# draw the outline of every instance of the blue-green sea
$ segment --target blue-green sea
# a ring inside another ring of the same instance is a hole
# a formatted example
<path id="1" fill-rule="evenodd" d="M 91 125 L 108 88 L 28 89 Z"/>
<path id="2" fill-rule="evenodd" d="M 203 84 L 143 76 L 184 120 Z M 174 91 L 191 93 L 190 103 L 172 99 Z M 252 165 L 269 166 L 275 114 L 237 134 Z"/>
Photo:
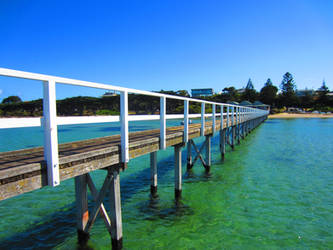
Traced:
<path id="1" fill-rule="evenodd" d="M 333 119 L 275 119 L 267 120 L 250 134 L 232 151 L 228 147 L 225 161 L 221 162 L 218 145 L 218 132 L 212 141 L 212 166 L 209 174 L 205 173 L 204 169 L 198 162 L 191 173 L 186 173 L 185 160 L 186 153 L 183 149 L 183 191 L 180 203 L 174 201 L 174 189 L 173 152 L 172 148 L 158 152 L 158 198 L 153 200 L 149 196 L 150 185 L 149 154 L 130 161 L 128 169 L 121 174 L 121 188 L 124 249 L 333 249 Z M 77 249 L 77 245 L 74 183 L 73 179 L 62 182 L 60 186 L 53 188 L 48 187 L 5 200 L 0 202 L 0 249 Z M 0 151 L 5 151 L 42 145 L 42 132 L 40 128 L 26 128 L 0 130 Z M 109 135 L 119 133 L 118 124 L 92 124 L 59 127 L 59 141 L 63 142 Z M 91 236 L 87 246 L 92 249 L 110 249 L 111 240 L 102 220 L 99 216 L 91 231 Z M 131 131 L 144 130 L 158 127 L 159 121 L 154 122 L 138 122 L 129 124 Z M 106 171 L 96 171 L 91 174 L 97 185 L 101 187 Z M 178 125 L 180 121 L 170 121 L 168 125 Z M 204 140 L 200 138 L 194 141 L 200 145 Z M 105 200 L 106 208 L 109 200 Z"/>

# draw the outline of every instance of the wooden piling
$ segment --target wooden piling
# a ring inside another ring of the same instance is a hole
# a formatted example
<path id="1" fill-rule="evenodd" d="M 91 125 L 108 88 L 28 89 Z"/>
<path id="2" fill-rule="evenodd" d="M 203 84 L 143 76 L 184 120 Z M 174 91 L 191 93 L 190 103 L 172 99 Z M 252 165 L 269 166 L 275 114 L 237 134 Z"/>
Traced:
<path id="1" fill-rule="evenodd" d="M 89 233 L 85 231 L 89 218 L 88 204 L 87 191 L 87 179 L 85 173 L 84 175 L 76 176 L 75 179 L 75 192 L 76 198 L 77 220 L 77 225 L 78 241 L 80 245 L 85 245 L 89 238 Z"/>
<path id="2" fill-rule="evenodd" d="M 182 183 L 182 177 L 181 154 L 181 145 L 177 145 L 175 146 L 174 147 L 174 151 L 175 169 L 175 197 L 177 201 L 180 197 L 181 199 Z"/>
<path id="3" fill-rule="evenodd" d="M 206 164 L 204 166 L 207 172 L 208 170 L 209 172 L 211 165 L 211 135 L 207 135 L 206 138 L 205 144 L 206 148 L 206 153 L 205 162 Z"/>
<path id="4" fill-rule="evenodd" d="M 222 129 L 224 130 L 220 130 L 220 147 L 221 157 L 223 161 L 225 157 L 225 153 L 226 139 L 226 129 Z"/>
<path id="5" fill-rule="evenodd" d="M 240 124 L 237 124 L 236 131 L 237 129 L 237 144 L 240 144 Z"/>
<path id="6" fill-rule="evenodd" d="M 235 139 L 235 126 L 232 126 L 231 131 L 231 147 L 234 151 Z"/>
<path id="7" fill-rule="evenodd" d="M 187 170 L 188 170 L 192 169 L 193 165 L 192 158 L 192 140 L 189 140 L 187 143 Z"/>
<path id="8" fill-rule="evenodd" d="M 150 187 L 152 197 L 155 197 L 157 194 L 157 180 L 158 182 L 157 175 L 157 151 L 150 153 L 150 163 L 151 181 L 151 189 Z"/>
<path id="9" fill-rule="evenodd" d="M 120 186 L 120 176 L 118 171 L 116 170 L 110 170 L 108 171 L 112 171 L 113 178 L 112 178 L 110 186 L 110 205 L 111 209 L 110 213 L 111 217 L 111 231 L 112 249 L 121 249 L 122 247 L 122 237 L 123 239 L 122 230 L 122 222 L 121 207 Z"/>

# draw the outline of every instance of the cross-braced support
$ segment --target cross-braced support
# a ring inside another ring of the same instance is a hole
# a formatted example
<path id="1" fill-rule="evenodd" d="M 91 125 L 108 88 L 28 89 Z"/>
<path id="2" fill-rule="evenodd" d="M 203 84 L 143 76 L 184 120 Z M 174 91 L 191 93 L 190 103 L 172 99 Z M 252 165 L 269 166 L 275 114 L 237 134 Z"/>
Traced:
<path id="1" fill-rule="evenodd" d="M 196 146 L 193 140 L 189 140 L 187 146 L 187 169 L 190 170 L 199 158 L 206 170 L 207 171 L 211 170 L 210 169 L 211 163 L 211 135 L 207 135 L 205 141 L 201 146 L 199 150 L 197 146 Z M 193 147 L 193 148 L 196 153 L 196 155 L 193 161 L 192 154 L 192 145 Z M 204 148 L 205 150 L 205 160 L 204 157 L 202 155 Z"/>
<path id="2" fill-rule="evenodd" d="M 76 204 L 77 208 L 77 227 L 79 244 L 84 245 L 89 238 L 89 231 L 93 225 L 99 212 L 111 236 L 113 249 L 122 249 L 122 228 L 121 211 L 120 188 L 120 184 L 119 171 L 108 167 L 107 175 L 100 191 L 98 192 L 89 174 L 85 174 L 80 176 L 75 177 Z M 106 195 L 107 191 L 110 191 L 110 201 L 111 207 L 110 211 L 111 219 L 110 219 L 104 206 L 103 201 Z M 89 213 L 88 207 L 87 188 L 88 186 L 90 190 L 94 201 L 94 206 Z"/>

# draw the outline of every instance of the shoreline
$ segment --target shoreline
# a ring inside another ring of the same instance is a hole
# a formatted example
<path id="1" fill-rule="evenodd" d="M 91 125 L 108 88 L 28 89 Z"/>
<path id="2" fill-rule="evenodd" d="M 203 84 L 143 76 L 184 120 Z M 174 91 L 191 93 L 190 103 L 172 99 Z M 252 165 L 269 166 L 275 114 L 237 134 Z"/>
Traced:
<path id="1" fill-rule="evenodd" d="M 276 114 L 273 114 L 268 116 L 269 119 L 279 119 L 283 118 L 284 119 L 301 118 L 333 118 L 333 114 L 317 114 L 307 113 L 303 114 L 289 113 L 280 113 Z"/>

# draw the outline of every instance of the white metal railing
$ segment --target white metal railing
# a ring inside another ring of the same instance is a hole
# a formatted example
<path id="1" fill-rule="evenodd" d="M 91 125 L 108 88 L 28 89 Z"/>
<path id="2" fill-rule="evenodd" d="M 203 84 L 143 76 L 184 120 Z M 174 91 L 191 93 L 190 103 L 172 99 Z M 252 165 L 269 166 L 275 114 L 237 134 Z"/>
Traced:
<path id="1" fill-rule="evenodd" d="M 212 126 L 213 132 L 216 131 L 216 117 L 220 117 L 222 124 L 225 115 L 227 120 L 227 125 L 233 125 L 245 120 L 267 115 L 269 111 L 223 103 L 219 103 L 179 96 L 168 95 L 159 93 L 127 88 L 105 84 L 84 81 L 53 76 L 0 68 L 0 75 L 4 76 L 41 81 L 43 82 L 43 117 L 31 118 L 0 118 L 0 128 L 11 128 L 41 126 L 44 128 L 44 156 L 47 163 L 48 181 L 48 185 L 53 186 L 60 185 L 59 166 L 58 148 L 57 125 L 110 122 L 121 122 L 121 160 L 125 163 L 129 161 L 129 136 L 128 121 L 151 120 L 160 120 L 160 149 L 166 149 L 166 119 L 180 119 L 184 118 L 184 142 L 188 142 L 189 118 L 201 118 L 201 135 L 203 136 L 205 132 L 205 117 L 212 117 Z M 55 87 L 57 83 L 109 90 L 120 92 L 120 116 L 80 116 L 58 117 L 56 114 L 56 89 Z M 128 93 L 159 97 L 160 99 L 160 115 L 128 115 Z M 166 105 L 167 99 L 184 100 L 184 114 L 166 114 Z M 190 102 L 201 103 L 201 114 L 189 114 L 189 110 Z M 206 114 L 205 110 L 205 104 L 212 105 L 212 114 Z M 216 113 L 216 107 L 220 107 L 220 114 Z"/>

